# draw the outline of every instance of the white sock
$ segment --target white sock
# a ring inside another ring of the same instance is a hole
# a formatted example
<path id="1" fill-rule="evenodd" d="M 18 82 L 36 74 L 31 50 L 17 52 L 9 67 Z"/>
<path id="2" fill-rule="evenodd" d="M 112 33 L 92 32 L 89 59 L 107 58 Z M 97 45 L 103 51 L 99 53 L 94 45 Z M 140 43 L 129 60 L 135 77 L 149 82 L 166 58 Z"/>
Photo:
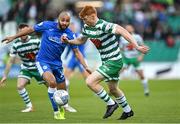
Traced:
<path id="1" fill-rule="evenodd" d="M 127 102 L 126 98 L 123 94 L 123 96 L 121 96 L 117 98 L 116 99 L 117 103 L 120 104 L 124 112 L 126 112 L 126 113 L 131 111 L 131 109 L 128 103 Z"/>
<path id="2" fill-rule="evenodd" d="M 48 87 L 48 93 L 53 93 L 58 89 L 55 88 Z"/>
<path id="3" fill-rule="evenodd" d="M 69 94 L 69 86 L 70 84 L 69 79 L 67 79 L 65 80 L 66 86 L 66 90 Z"/>
<path id="4" fill-rule="evenodd" d="M 69 106 L 68 103 L 63 106 L 64 107 L 68 107 Z"/>
<path id="5" fill-rule="evenodd" d="M 24 87 L 23 89 L 19 90 L 18 91 L 19 94 L 23 100 L 26 105 L 26 107 L 32 107 L 32 104 L 30 99 L 28 93 Z"/>
<path id="6" fill-rule="evenodd" d="M 101 89 L 97 94 L 99 97 L 107 103 L 107 105 L 111 105 L 115 104 L 114 100 L 110 97 L 104 89 Z"/>
<path id="7" fill-rule="evenodd" d="M 148 83 L 148 79 L 144 79 L 142 80 L 141 81 L 143 85 L 144 91 L 144 93 L 149 93 Z"/>

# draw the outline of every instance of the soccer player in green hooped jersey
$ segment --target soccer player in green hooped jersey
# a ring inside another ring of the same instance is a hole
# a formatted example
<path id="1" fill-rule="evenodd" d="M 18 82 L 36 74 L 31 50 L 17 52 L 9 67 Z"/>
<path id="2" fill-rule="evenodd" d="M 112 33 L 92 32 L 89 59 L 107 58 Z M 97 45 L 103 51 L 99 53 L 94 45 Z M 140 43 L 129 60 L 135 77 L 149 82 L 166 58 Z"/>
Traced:
<path id="1" fill-rule="evenodd" d="M 83 29 L 82 32 L 83 36 L 73 40 L 68 40 L 67 36 L 62 36 L 61 39 L 64 42 L 71 44 L 82 44 L 87 41 L 88 38 L 92 41 L 98 50 L 100 54 L 102 62 L 102 65 L 94 72 L 87 77 L 86 82 L 87 86 L 103 100 L 107 103 L 107 108 L 106 112 L 103 117 L 104 119 L 107 118 L 112 115 L 114 111 L 118 108 L 118 103 L 123 108 L 123 112 L 122 114 L 118 119 L 124 120 L 125 119 L 134 115 L 134 113 L 129 105 L 123 92 L 118 88 L 119 73 L 123 65 L 122 58 L 119 47 L 118 40 L 116 39 L 116 35 L 121 35 L 131 43 L 132 43 L 134 47 L 138 50 L 143 53 L 146 53 L 149 49 L 148 47 L 143 45 L 139 46 L 133 37 L 129 34 L 127 30 L 116 24 L 110 23 L 101 19 L 100 20 L 97 16 L 97 12 L 95 8 L 91 6 L 85 6 L 81 11 L 79 14 L 80 18 L 82 19 L 85 24 Z M 117 102 L 116 102 L 109 96 L 100 83 L 103 80 L 107 81 L 107 83 L 110 93 L 115 97 Z"/>
<path id="2" fill-rule="evenodd" d="M 143 60 L 144 56 L 144 54 L 143 53 L 139 53 L 139 51 L 138 51 L 134 48 L 132 44 L 130 44 L 127 40 L 122 37 L 120 39 L 120 47 L 122 51 L 123 56 L 123 60 L 124 64 L 123 70 L 127 68 L 131 65 L 135 68 L 135 70 L 140 78 L 144 88 L 144 92 L 145 96 L 148 96 L 149 95 L 148 80 L 149 79 L 145 78 L 142 67 L 140 66 L 140 62 Z M 139 45 L 144 45 L 143 40 L 141 36 L 137 34 L 135 34 L 134 29 L 132 25 L 126 25 L 125 29 L 134 37 Z"/>
<path id="3" fill-rule="evenodd" d="M 33 77 L 37 80 L 39 84 L 45 84 L 47 87 L 47 85 L 40 75 L 37 69 L 35 61 L 35 57 L 37 54 L 39 49 L 40 43 L 40 39 L 34 39 L 31 37 L 27 35 L 23 36 L 14 42 L 10 51 L 10 57 L 6 65 L 6 66 L 3 77 L 2 78 L 0 82 L 0 86 L 4 86 L 9 72 L 11 67 L 15 60 L 17 55 L 19 56 L 22 62 L 21 67 L 20 74 L 19 72 L 17 83 L 17 89 L 19 94 L 22 98 L 26 106 L 27 107 L 20 112 L 31 112 L 33 111 L 33 107 L 27 91 L 25 87 L 26 87 L 26 85 L 30 83 L 31 78 Z M 25 24 L 20 24 L 18 28 L 20 32 L 29 26 Z"/>

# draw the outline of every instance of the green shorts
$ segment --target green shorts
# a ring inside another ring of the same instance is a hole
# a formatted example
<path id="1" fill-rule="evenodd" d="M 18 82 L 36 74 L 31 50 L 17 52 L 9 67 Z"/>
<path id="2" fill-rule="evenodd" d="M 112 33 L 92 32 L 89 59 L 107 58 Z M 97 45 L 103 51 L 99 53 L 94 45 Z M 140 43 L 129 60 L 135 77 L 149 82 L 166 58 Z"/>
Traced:
<path id="1" fill-rule="evenodd" d="M 106 82 L 114 80 L 114 81 L 118 81 L 119 79 L 119 73 L 123 66 L 123 62 L 122 59 L 118 59 L 120 60 L 109 60 L 102 64 L 97 70 L 97 71 L 105 77 L 105 80 Z"/>
<path id="2" fill-rule="evenodd" d="M 40 84 L 45 83 L 45 82 L 41 76 L 40 75 L 37 69 L 27 70 L 29 69 L 21 69 L 19 74 L 18 77 L 19 78 L 25 78 L 29 80 L 29 84 L 30 82 L 30 81 L 33 77 L 37 80 L 38 84 Z"/>
<path id="3" fill-rule="evenodd" d="M 127 58 L 123 57 L 124 66 L 126 67 L 127 66 L 131 65 L 135 67 L 137 70 L 140 66 L 140 62 L 136 59 L 138 58 Z"/>

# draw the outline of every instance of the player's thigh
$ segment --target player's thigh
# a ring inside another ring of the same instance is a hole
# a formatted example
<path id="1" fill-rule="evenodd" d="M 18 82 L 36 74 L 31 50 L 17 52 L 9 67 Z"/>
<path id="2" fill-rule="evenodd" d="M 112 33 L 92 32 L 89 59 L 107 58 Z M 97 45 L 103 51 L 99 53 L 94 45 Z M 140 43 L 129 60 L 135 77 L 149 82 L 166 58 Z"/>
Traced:
<path id="1" fill-rule="evenodd" d="M 99 73 L 98 71 L 95 71 L 87 77 L 86 82 L 88 84 L 96 84 L 103 80 L 104 80 L 104 76 Z"/>
<path id="2" fill-rule="evenodd" d="M 38 61 L 40 62 L 36 62 L 36 65 L 38 70 L 40 74 L 40 77 L 41 75 L 43 79 L 47 82 L 50 87 L 56 87 L 56 80 L 54 74 L 53 75 L 51 67 L 48 63 L 42 62 Z"/>
<path id="3" fill-rule="evenodd" d="M 56 81 L 55 77 L 52 72 L 48 71 L 47 71 L 43 73 L 43 79 L 47 82 L 50 87 L 55 88 L 57 84 L 56 85 Z"/>
<path id="4" fill-rule="evenodd" d="M 29 82 L 30 84 L 30 81 L 32 77 L 29 71 L 30 70 L 25 69 L 21 69 L 19 75 L 18 74 L 17 87 L 18 89 L 21 88 L 25 87 Z"/>

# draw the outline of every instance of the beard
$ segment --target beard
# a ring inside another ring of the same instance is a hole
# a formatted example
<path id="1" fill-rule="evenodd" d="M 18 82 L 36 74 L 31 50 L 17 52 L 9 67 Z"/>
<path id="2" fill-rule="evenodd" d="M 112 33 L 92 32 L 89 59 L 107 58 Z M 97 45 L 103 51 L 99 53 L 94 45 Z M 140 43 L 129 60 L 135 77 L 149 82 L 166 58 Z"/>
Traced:
<path id="1" fill-rule="evenodd" d="M 69 25 L 61 25 L 59 22 L 59 25 L 60 29 L 64 29 L 63 30 L 69 27 L 67 26 Z"/>

